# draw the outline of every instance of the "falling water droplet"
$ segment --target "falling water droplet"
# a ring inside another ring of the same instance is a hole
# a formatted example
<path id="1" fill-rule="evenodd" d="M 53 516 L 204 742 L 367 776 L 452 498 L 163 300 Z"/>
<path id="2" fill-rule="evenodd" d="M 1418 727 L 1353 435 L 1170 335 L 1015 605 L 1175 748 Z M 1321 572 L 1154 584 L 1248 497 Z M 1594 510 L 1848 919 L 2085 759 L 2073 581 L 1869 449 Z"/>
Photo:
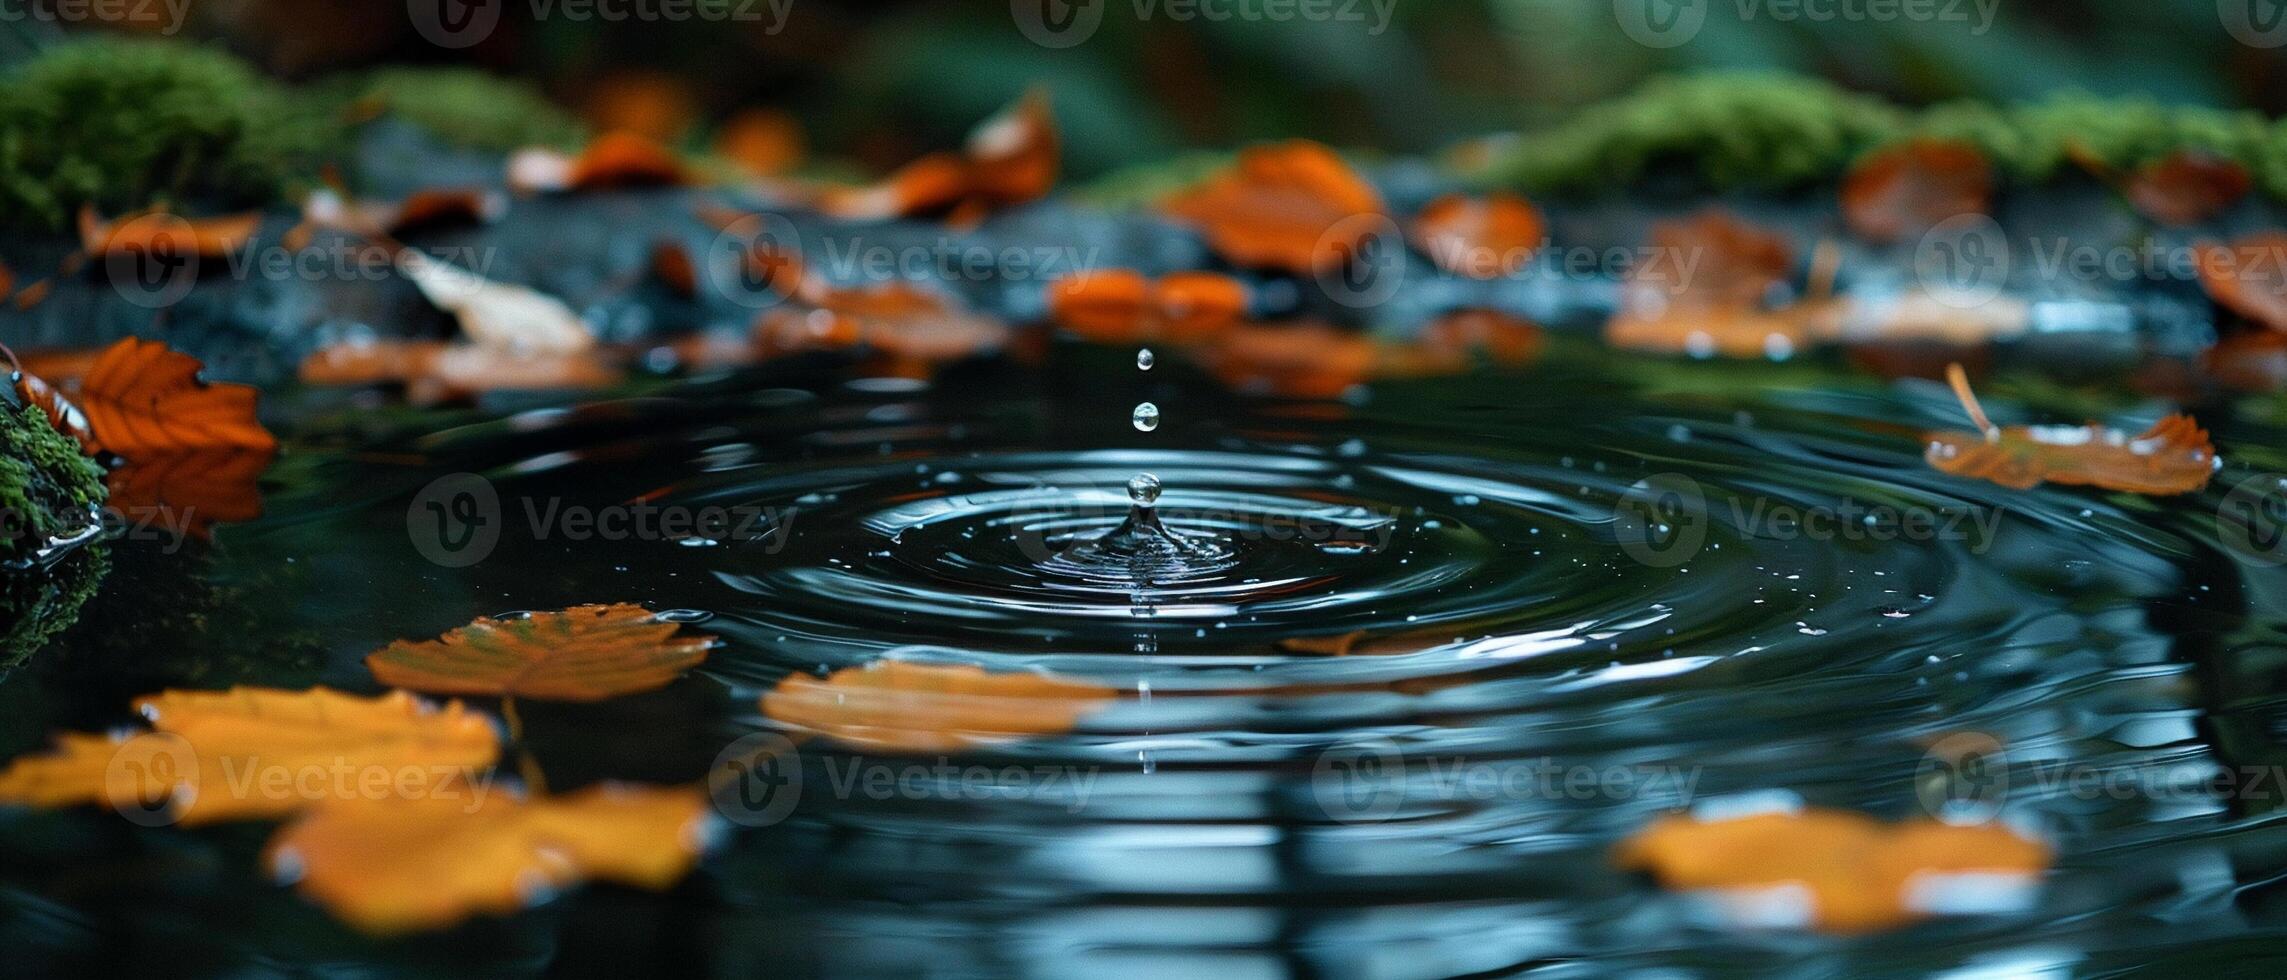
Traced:
<path id="1" fill-rule="evenodd" d="M 1128 482 L 1128 492 L 1131 499 L 1137 506 L 1148 508 L 1155 505 L 1161 494 L 1161 481 L 1152 473 L 1138 473 Z"/>
<path id="2" fill-rule="evenodd" d="M 1160 414 L 1157 406 L 1150 402 L 1144 402 L 1137 405 L 1132 414 L 1132 422 L 1137 430 L 1147 432 L 1154 431 L 1158 427 Z"/>
<path id="3" fill-rule="evenodd" d="M 1155 357 L 1152 351 L 1147 348 L 1139 349 L 1136 359 L 1136 364 L 1139 370 L 1148 371 L 1152 369 L 1155 363 Z"/>

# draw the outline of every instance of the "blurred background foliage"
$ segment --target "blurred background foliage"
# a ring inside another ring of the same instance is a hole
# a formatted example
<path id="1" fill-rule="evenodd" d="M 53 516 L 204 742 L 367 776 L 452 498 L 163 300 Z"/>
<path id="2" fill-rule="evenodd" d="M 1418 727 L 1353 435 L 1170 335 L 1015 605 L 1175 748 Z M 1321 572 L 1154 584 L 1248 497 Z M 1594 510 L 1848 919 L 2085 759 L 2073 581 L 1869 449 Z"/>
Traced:
<path id="1" fill-rule="evenodd" d="M 1938 20 L 1777 18 L 1761 0 L 1704 0 L 1706 23 L 1687 43 L 1661 49 L 1637 43 L 1622 29 L 1612 0 L 1333 0 L 1342 17 L 1316 22 L 1180 17 L 1162 0 L 1081 0 L 1104 6 L 1101 26 L 1083 43 L 1059 50 L 1034 44 L 1015 27 L 1016 8 L 1066 0 L 859 2 L 852 0 L 756 0 L 760 21 L 608 22 L 567 17 L 543 0 L 499 0 L 501 26 L 477 45 L 449 51 L 425 41 L 398 0 L 190 0 L 184 36 L 216 41 L 285 79 L 306 82 L 387 65 L 461 65 L 518 77 L 593 117 L 640 111 L 657 125 L 704 124 L 746 108 L 780 109 L 800 121 L 813 152 L 877 170 L 955 141 L 972 123 L 1038 81 L 1055 91 L 1072 175 L 1083 179 L 1125 164 L 1268 137 L 1301 136 L 1401 153 L 1427 153 L 1464 136 L 1539 126 L 1664 73 L 1719 67 L 1803 72 L 1915 106 L 1962 97 L 2021 102 L 2068 90 L 2219 107 L 2287 110 L 2287 55 L 2240 44 L 2224 28 L 2215 0 L 1932 0 Z M 53 27 L 18 19 L 9 23 L 0 56 L 18 60 L 45 44 Z M 151 31 L 165 25 L 131 18 L 117 29 Z M 776 30 L 771 3 L 791 3 Z M 158 2 L 127 6 L 165 16 Z M 1857 10 L 1865 0 L 1827 0 Z"/>

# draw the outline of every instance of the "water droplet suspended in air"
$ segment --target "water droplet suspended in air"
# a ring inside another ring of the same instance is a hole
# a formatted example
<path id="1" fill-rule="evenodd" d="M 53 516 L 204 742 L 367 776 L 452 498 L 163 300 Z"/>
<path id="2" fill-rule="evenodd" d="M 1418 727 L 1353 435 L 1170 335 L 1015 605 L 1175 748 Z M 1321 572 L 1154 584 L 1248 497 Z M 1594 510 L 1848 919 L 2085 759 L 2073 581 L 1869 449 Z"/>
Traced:
<path id="1" fill-rule="evenodd" d="M 1152 351 L 1147 348 L 1139 349 L 1136 359 L 1136 364 L 1139 370 L 1148 371 L 1152 369 L 1155 363 L 1155 357 Z"/>
<path id="2" fill-rule="evenodd" d="M 1157 406 L 1150 402 L 1143 402 L 1136 406 L 1132 415 L 1132 422 L 1137 430 L 1147 432 L 1154 431 L 1158 427 L 1160 414 Z"/>
<path id="3" fill-rule="evenodd" d="M 1128 492 L 1131 499 L 1137 506 L 1149 508 L 1155 505 L 1161 494 L 1161 481 L 1152 473 L 1137 473 L 1128 483 Z"/>

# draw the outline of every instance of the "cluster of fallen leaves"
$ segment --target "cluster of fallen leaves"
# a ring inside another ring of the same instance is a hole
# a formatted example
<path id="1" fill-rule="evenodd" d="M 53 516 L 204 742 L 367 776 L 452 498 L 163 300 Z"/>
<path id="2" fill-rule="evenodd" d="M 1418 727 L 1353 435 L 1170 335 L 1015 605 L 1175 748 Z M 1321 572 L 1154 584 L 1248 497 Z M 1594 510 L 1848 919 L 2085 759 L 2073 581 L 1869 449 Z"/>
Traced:
<path id="1" fill-rule="evenodd" d="M 365 658 L 375 678 L 394 689 L 371 697 L 330 690 L 167 691 L 135 701 L 147 732 L 60 733 L 49 752 L 19 757 L 0 772 L 0 802 L 49 807 L 98 804 L 194 826 L 233 820 L 283 819 L 264 856 L 269 871 L 356 928 L 382 935 L 447 927 L 471 916 L 513 913 L 588 879 L 662 890 L 685 875 L 714 837 L 706 794 L 699 785 L 645 786 L 608 783 L 553 796 L 527 753 L 521 787 L 494 787 L 504 734 L 493 718 L 456 700 L 434 705 L 409 692 L 500 698 L 510 744 L 522 743 L 517 699 L 585 703 L 656 690 L 703 662 L 717 640 L 632 604 L 612 604 L 478 619 L 435 639 L 396 641 Z M 1111 688 L 1029 672 L 993 673 L 979 667 L 889 660 L 825 676 L 792 675 L 761 697 L 762 712 L 798 738 L 821 737 L 860 751 L 939 752 L 1062 732 L 1118 696 Z"/>
<path id="2" fill-rule="evenodd" d="M 1734 920 L 1750 925 L 1801 927 L 1848 933 L 1893 928 L 1946 909 L 1946 885 L 1958 881 L 1991 897 L 2006 887 L 2028 892 L 2051 862 L 2048 847 L 1997 824 L 1959 826 L 1923 819 L 1888 826 L 1862 814 L 1816 808 L 1710 820 L 1681 815 L 1660 819 L 1617 846 L 1612 858 L 1621 868 L 1647 872 L 1668 889 L 1713 895 Z"/>
<path id="3" fill-rule="evenodd" d="M 246 521 L 260 515 L 259 477 L 275 454 L 278 442 L 257 419 L 257 392 L 250 386 L 207 382 L 200 377 L 201 363 L 156 341 L 125 338 L 97 352 L 28 353 L 17 359 L 16 389 L 28 403 L 39 405 L 59 431 L 76 438 L 87 454 L 107 464 L 108 507 L 127 519 L 206 538 L 216 523 Z"/>

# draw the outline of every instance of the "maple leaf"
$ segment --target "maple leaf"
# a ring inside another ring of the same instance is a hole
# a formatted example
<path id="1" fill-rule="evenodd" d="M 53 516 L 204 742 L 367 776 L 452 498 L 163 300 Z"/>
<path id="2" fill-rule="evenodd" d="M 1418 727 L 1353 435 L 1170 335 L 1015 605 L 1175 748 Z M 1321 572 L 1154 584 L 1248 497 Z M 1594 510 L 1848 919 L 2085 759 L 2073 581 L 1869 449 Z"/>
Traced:
<path id="1" fill-rule="evenodd" d="M 2206 154 L 2180 150 L 2136 169 L 2126 180 L 2123 192 L 2136 211 L 2159 223 L 2178 226 L 2196 224 L 2215 217 L 2246 196 L 2252 186 L 2252 178 L 2243 164 Z"/>
<path id="2" fill-rule="evenodd" d="M 436 796 L 328 801 L 274 835 L 264 859 L 271 872 L 351 925 L 373 935 L 389 935 L 447 927 L 478 914 L 502 915 L 532 906 L 582 881 L 601 880 L 654 890 L 665 889 L 685 875 L 716 835 L 705 795 L 696 789 L 603 784 L 559 797 L 523 801 L 500 793 L 471 799 Z"/>
<path id="3" fill-rule="evenodd" d="M 125 462 L 107 473 L 108 507 L 133 526 L 171 528 L 196 538 L 209 539 L 216 524 L 246 522 L 262 515 L 262 500 L 258 480 L 271 463 L 271 453 L 245 450 L 206 450 L 159 455 Z"/>
<path id="4" fill-rule="evenodd" d="M 1918 234 L 1958 215 L 1986 213 L 1990 207 L 1994 181 L 1992 171 L 1983 154 L 1970 144 L 1947 140 L 1917 139 L 1875 153 L 1859 163 L 1845 179 L 1841 192 L 1843 217 L 1852 231 L 1873 242 L 1890 243 Z"/>
<path id="5" fill-rule="evenodd" d="M 1491 279 L 1509 275 L 1525 264 L 1543 241 L 1545 225 L 1540 212 L 1521 196 L 1508 193 L 1495 193 L 1481 198 L 1452 193 L 1434 200 L 1416 216 L 1409 234 L 1416 247 L 1446 271 L 1476 279 Z"/>
<path id="6" fill-rule="evenodd" d="M 1238 265 L 1271 268 L 1306 276 L 1331 269 L 1348 260 L 1373 229 L 1373 222 L 1345 222 L 1355 216 L 1384 214 L 1381 195 L 1329 148 L 1310 141 L 1297 140 L 1245 149 L 1230 167 L 1165 201 L 1163 211 L 1198 228 L 1218 255 Z"/>
<path id="7" fill-rule="evenodd" d="M 398 641 L 366 657 L 366 663 L 381 683 L 434 693 L 520 697 L 558 701 L 591 702 L 662 687 L 704 660 L 716 641 L 705 635 L 677 636 L 681 624 L 662 620 L 637 604 L 586 605 L 501 619 L 484 617 L 431 641 Z"/>
<path id="8" fill-rule="evenodd" d="M 885 660 L 835 671 L 824 680 L 805 673 L 790 674 L 760 700 L 763 714 L 799 732 L 818 734 L 855 748 L 915 752 L 944 752 L 977 745 L 1068 732 L 1080 719 L 1118 696 L 1111 688 L 1027 671 L 993 673 L 974 665 L 943 665 L 901 660 Z"/>
<path id="9" fill-rule="evenodd" d="M 1661 818 L 1621 843 L 1612 854 L 1622 869 L 1647 871 L 1667 889 L 1714 893 L 1733 900 L 1733 908 L 1766 922 L 1775 896 L 1782 903 L 1789 891 L 1808 898 L 1807 924 L 1831 932 L 1860 932 L 1897 927 L 1934 912 L 1925 891 L 1948 876 L 1971 875 L 1987 890 L 2001 885 L 1997 878 L 2015 877 L 2029 887 L 2050 864 L 2049 848 L 1999 825 L 1957 826 L 1924 819 L 1888 826 L 1858 813 L 1813 808 L 1714 820 L 1678 815 Z"/>
<path id="10" fill-rule="evenodd" d="M 2197 271 L 2201 285 L 2214 301 L 2233 312 L 2269 330 L 2287 332 L 2287 231 L 2258 232 L 2226 244 L 2208 244 L 2197 247 Z"/>
<path id="11" fill-rule="evenodd" d="M 246 385 L 205 382 L 198 377 L 203 365 L 195 358 L 169 349 L 164 343 L 128 337 L 106 348 L 69 392 L 86 421 L 90 436 L 82 442 L 90 453 L 109 452 L 137 462 L 175 453 L 244 451 L 265 454 L 275 451 L 278 442 L 256 419 L 257 390 Z"/>
<path id="12" fill-rule="evenodd" d="M 136 700 L 135 705 L 159 736 L 59 734 L 52 752 L 17 758 L 0 776 L 0 800 L 49 807 L 107 802 L 116 808 L 165 806 L 184 824 L 280 816 L 340 795 L 364 792 L 357 786 L 299 778 L 307 771 L 372 770 L 392 774 L 419 769 L 425 778 L 444 771 L 460 776 L 491 765 L 498 756 L 498 732 L 490 718 L 452 702 L 439 709 L 398 690 L 372 699 L 321 688 L 301 691 L 240 687 L 225 691 L 168 691 Z M 289 777 L 280 784 L 269 777 L 280 772 Z"/>
<path id="13" fill-rule="evenodd" d="M 1990 421 L 1976 398 L 1959 363 L 1948 367 L 1947 378 L 1978 431 L 1970 432 L 1947 431 L 1928 434 L 1925 457 L 1931 466 L 1945 473 L 1984 480 L 2021 491 L 2045 482 L 2091 486 L 2155 496 L 2183 494 L 2204 488 L 2221 463 L 2207 433 L 2185 414 L 2170 415 L 2135 437 L 2094 423 L 2086 426 L 1997 426 Z"/>

